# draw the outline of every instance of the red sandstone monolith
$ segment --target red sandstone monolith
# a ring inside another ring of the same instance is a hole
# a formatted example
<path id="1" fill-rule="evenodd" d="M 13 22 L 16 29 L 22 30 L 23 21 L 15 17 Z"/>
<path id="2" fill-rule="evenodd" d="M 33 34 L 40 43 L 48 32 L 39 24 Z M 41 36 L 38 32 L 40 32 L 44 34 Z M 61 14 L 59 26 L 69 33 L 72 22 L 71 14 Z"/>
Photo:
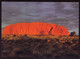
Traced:
<path id="1" fill-rule="evenodd" d="M 18 23 L 9 25 L 4 28 L 2 34 L 15 34 L 20 35 L 18 34 L 23 35 L 25 34 L 30 35 L 69 35 L 69 31 L 64 27 L 59 25 L 47 23 L 39 22 L 33 22 L 31 23 Z"/>

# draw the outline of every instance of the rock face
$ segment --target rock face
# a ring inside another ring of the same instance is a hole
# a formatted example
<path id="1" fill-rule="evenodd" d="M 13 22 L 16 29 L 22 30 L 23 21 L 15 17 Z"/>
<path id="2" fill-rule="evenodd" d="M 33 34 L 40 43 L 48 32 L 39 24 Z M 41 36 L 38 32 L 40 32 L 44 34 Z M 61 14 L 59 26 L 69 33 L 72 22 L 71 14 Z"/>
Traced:
<path id="1" fill-rule="evenodd" d="M 15 34 L 20 35 L 18 34 L 23 35 L 25 34 L 30 35 L 69 35 L 69 31 L 64 27 L 59 25 L 47 23 L 39 22 L 34 22 L 30 23 L 18 23 L 9 25 L 5 27 L 2 33 L 3 34 Z"/>

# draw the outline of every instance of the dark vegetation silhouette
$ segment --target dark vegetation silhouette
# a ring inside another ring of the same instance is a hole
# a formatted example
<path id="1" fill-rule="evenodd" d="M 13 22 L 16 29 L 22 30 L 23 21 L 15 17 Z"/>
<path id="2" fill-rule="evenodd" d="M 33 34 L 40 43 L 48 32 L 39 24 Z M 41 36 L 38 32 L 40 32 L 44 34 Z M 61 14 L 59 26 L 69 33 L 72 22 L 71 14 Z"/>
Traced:
<path id="1" fill-rule="evenodd" d="M 70 33 L 70 36 L 75 36 L 76 34 L 76 32 L 74 31 Z"/>

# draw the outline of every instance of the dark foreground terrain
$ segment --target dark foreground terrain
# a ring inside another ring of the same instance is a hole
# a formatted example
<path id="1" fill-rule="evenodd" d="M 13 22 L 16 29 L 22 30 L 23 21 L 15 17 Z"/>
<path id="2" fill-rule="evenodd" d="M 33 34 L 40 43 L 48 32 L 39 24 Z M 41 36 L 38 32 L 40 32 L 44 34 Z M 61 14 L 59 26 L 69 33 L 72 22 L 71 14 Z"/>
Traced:
<path id="1" fill-rule="evenodd" d="M 79 37 L 77 36 L 31 36 L 23 35 L 25 36 L 17 35 L 2 35 L 1 44 L 1 57 L 26 57 L 27 59 L 31 58 L 34 59 L 32 58 L 37 59 L 79 59 L 80 58 L 79 51 L 79 42 L 78 44 Z"/>

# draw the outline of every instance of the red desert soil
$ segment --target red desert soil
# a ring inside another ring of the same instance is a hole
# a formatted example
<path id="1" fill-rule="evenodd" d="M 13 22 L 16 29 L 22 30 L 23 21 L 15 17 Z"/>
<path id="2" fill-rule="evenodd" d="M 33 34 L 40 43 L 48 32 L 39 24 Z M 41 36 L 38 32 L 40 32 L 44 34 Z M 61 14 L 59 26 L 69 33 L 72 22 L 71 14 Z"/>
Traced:
<path id="1" fill-rule="evenodd" d="M 69 31 L 64 27 L 59 25 L 47 23 L 39 22 L 34 22 L 30 23 L 18 23 L 9 25 L 5 27 L 2 33 L 3 34 L 18 34 L 25 35 L 23 34 L 34 35 L 69 35 Z"/>

